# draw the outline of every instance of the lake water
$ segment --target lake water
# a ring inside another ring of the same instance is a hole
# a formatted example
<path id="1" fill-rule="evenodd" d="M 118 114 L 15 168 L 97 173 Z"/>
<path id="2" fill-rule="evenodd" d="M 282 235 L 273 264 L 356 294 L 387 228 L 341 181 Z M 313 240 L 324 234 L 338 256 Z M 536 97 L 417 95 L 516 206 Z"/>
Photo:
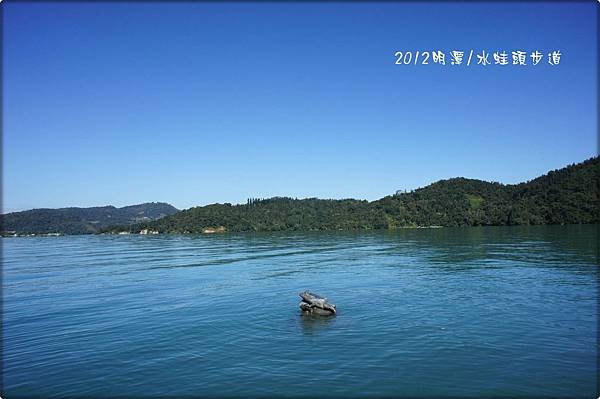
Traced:
<path id="1" fill-rule="evenodd" d="M 444 229 L 410 229 L 393 232 L 233 234 L 193 236 L 87 236 L 3 239 L 3 397 L 11 399 L 21 397 L 55 397 L 240 396 L 249 397 L 289 395 L 306 397 L 401 396 L 597 397 L 598 226 L 553 226 Z M 338 307 L 339 314 L 331 319 L 301 316 L 298 293 L 306 288 L 326 296 Z"/>

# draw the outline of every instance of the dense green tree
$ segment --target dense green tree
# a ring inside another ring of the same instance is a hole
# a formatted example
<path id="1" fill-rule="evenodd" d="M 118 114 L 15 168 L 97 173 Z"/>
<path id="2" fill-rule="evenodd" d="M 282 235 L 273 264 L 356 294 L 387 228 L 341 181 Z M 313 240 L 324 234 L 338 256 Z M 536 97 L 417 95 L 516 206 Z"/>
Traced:
<path id="1" fill-rule="evenodd" d="M 128 228 L 133 232 L 148 228 L 167 233 L 200 233 L 206 228 L 222 226 L 229 231 L 331 230 L 384 229 L 424 226 L 459 226 L 598 223 L 598 156 L 582 163 L 551 172 L 531 181 L 515 185 L 506 185 L 465 178 L 457 178 L 440 181 L 408 193 L 402 192 L 371 202 L 351 199 L 337 200 L 327 200 L 312 198 L 299 200 L 285 197 L 278 197 L 267 199 L 249 199 L 245 205 L 217 204 L 192 208 L 154 222 L 138 224 Z"/>
<path id="2" fill-rule="evenodd" d="M 176 209 L 167 204 L 146 204 L 118 209 L 113 207 L 48 209 L 13 213 L 3 216 L 3 230 L 14 230 L 20 233 L 37 233 L 60 232 L 71 234 L 83 234 L 101 231 L 112 232 L 127 230 L 136 233 L 145 228 L 163 233 L 200 233 L 209 228 L 224 227 L 226 231 L 337 230 L 392 229 L 405 227 L 438 226 L 520 225 L 598 223 L 599 158 L 595 157 L 581 163 L 569 166 L 524 183 L 512 185 L 462 178 L 442 180 L 411 192 L 400 192 L 372 202 L 352 199 L 332 200 L 311 198 L 303 199 L 280 197 L 265 199 L 249 198 L 244 205 L 216 204 L 192 208 L 175 213 Z"/>
<path id="3" fill-rule="evenodd" d="M 139 222 L 155 220 L 179 211 L 167 203 L 146 203 L 118 208 L 113 206 L 82 208 L 36 209 L 2 215 L 2 231 L 13 231 L 19 234 L 29 234 L 34 233 L 39 234 L 52 233 L 75 234 L 90 234 L 98 232 L 112 225 L 139 223 Z"/>

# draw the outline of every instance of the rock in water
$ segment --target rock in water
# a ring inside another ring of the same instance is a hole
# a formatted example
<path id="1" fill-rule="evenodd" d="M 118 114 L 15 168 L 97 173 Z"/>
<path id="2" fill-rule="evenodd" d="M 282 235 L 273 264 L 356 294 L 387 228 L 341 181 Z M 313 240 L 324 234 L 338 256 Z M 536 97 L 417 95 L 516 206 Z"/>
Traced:
<path id="1" fill-rule="evenodd" d="M 328 302 L 326 298 L 310 292 L 305 290 L 298 295 L 302 298 L 302 300 L 299 305 L 301 310 L 305 313 L 311 314 L 324 315 L 336 315 L 336 306 Z"/>

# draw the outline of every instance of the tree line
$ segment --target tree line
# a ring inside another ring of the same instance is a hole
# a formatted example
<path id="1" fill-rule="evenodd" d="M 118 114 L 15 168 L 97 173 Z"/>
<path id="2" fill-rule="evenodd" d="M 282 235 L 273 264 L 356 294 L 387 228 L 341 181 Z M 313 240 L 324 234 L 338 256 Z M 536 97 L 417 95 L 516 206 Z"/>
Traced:
<path id="1" fill-rule="evenodd" d="M 116 226 L 106 229 L 105 232 L 129 231 L 134 233 L 146 228 L 163 233 L 202 233 L 206 228 L 224 227 L 226 231 L 242 232 L 253 231 L 367 230 L 435 226 L 470 226 L 598 223 L 598 156 L 578 164 L 574 164 L 520 184 L 510 185 L 465 178 L 442 180 L 411 192 L 399 192 L 372 202 L 352 199 L 333 200 L 312 198 L 304 199 L 277 197 L 266 199 L 250 199 L 243 205 L 217 204 L 190 208 L 155 221 L 140 223 L 129 226 Z"/>

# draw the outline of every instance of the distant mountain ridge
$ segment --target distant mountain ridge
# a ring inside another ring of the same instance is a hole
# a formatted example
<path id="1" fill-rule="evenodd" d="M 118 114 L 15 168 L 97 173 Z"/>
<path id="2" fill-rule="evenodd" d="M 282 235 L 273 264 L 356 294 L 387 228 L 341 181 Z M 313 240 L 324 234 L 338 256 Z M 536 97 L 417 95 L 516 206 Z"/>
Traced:
<path id="1" fill-rule="evenodd" d="M 400 225 L 432 226 L 515 225 L 564 224 L 581 224 L 598 223 L 599 158 L 595 157 L 577 164 L 573 164 L 561 169 L 551 171 L 546 174 L 527 182 L 510 185 L 463 178 L 454 178 L 437 182 L 409 193 L 383 198 L 375 202 L 382 208 Z"/>
<path id="2" fill-rule="evenodd" d="M 220 231 L 268 231 L 390 229 L 409 227 L 564 224 L 598 223 L 599 158 L 595 157 L 551 172 L 530 181 L 512 185 L 462 178 L 442 180 L 408 193 L 401 193 L 370 202 L 364 200 L 346 199 L 342 200 L 308 199 L 297 199 L 282 197 L 259 200 L 249 200 L 245 205 L 216 204 L 191 208 L 156 221 L 106 230 L 113 233 L 123 229 L 133 233 L 146 229 L 162 233 L 198 233 Z"/>
<path id="3" fill-rule="evenodd" d="M 50 233 L 73 234 L 93 234 L 114 225 L 126 225 L 156 220 L 175 213 L 179 210 L 168 203 L 152 202 L 118 208 L 111 206 L 80 208 L 76 207 L 53 209 L 43 208 L 5 214 L 1 216 L 2 230 L 5 234 L 46 234 Z"/>
<path id="4" fill-rule="evenodd" d="M 278 197 L 267 199 L 250 199 L 244 205 L 218 204 L 195 207 L 181 211 L 166 203 L 149 203 L 118 208 L 112 206 L 87 208 L 38 209 L 2 215 L 3 231 L 13 231 L 19 234 L 43 234 L 52 233 L 77 234 L 130 232 L 135 233 L 216 233 L 226 231 L 292 231 L 392 229 L 410 227 L 431 227 L 560 224 L 582 224 L 599 223 L 598 201 L 599 179 L 599 157 L 594 157 L 583 162 L 552 171 L 535 179 L 519 184 L 504 184 L 460 177 L 439 181 L 407 193 L 402 192 L 373 201 L 349 199 L 336 200 L 311 198 L 301 199 Z"/>

